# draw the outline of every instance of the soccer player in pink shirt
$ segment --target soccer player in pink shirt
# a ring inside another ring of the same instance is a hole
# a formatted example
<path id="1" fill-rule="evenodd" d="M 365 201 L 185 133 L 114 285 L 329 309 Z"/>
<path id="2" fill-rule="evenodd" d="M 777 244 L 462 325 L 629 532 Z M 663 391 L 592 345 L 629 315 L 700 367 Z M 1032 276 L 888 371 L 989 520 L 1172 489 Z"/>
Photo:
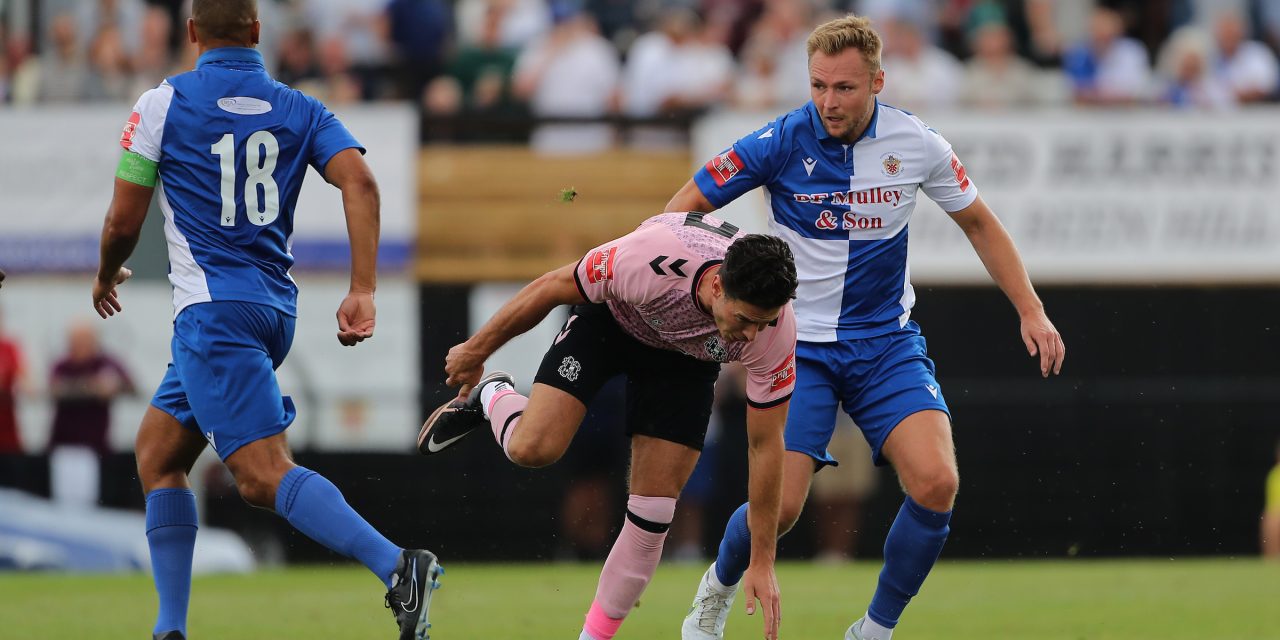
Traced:
<path id="1" fill-rule="evenodd" d="M 631 234 L 601 245 L 577 262 L 547 273 L 524 288 L 467 341 L 452 348 L 446 359 L 447 383 L 460 386 L 459 397 L 436 410 L 424 424 L 417 443 L 422 454 L 436 454 L 486 424 L 510 460 L 524 467 L 542 467 L 555 462 L 566 451 L 594 395 L 606 381 L 619 374 L 627 375 L 626 416 L 632 451 L 626 519 L 605 565 L 579 640 L 611 640 L 655 572 L 678 496 L 698 460 L 711 412 L 714 386 L 721 363 L 740 361 L 747 370 L 751 558 L 742 581 L 751 614 L 759 601 L 764 613 L 766 638 L 776 639 L 781 605 L 773 566 L 782 481 L 783 429 L 794 385 L 795 319 L 791 304 L 798 282 L 792 253 L 785 242 L 773 236 L 742 234 L 737 227 L 702 213 L 669 213 L 650 218 Z M 496 371 L 482 378 L 485 359 L 510 340 L 535 326 L 559 305 L 576 305 L 541 364 L 528 398 L 515 392 L 510 375 Z"/>

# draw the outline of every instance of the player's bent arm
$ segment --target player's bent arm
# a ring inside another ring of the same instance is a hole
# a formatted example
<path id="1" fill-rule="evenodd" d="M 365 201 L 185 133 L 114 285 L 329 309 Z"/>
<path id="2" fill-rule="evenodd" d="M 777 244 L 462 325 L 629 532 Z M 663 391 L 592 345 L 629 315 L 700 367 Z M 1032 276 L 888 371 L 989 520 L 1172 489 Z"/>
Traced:
<path id="1" fill-rule="evenodd" d="M 585 301 L 575 281 L 574 273 L 578 264 L 572 263 L 545 274 L 527 285 L 493 315 L 467 343 L 468 348 L 478 351 L 486 357 L 515 337 L 528 331 L 542 321 L 556 307 L 569 304 L 579 304 Z"/>
<path id="2" fill-rule="evenodd" d="M 748 523 L 752 539 L 751 563 L 764 562 L 771 566 L 775 560 L 778 523 L 781 501 L 784 443 L 783 434 L 790 400 L 766 409 L 759 409 L 748 407 L 746 423 L 748 442 L 749 479 L 748 498 L 750 505 Z"/>
<path id="3" fill-rule="evenodd" d="M 1008 297 L 1021 316 L 1032 313 L 1043 312 L 1043 304 L 1036 294 L 1019 253 L 1009 233 L 980 195 L 967 207 L 951 214 L 953 219 L 965 233 L 988 272 L 995 282 Z"/>
<path id="4" fill-rule="evenodd" d="M 336 153 L 325 166 L 324 179 L 341 190 L 351 251 L 351 277 L 350 290 L 354 293 L 373 293 L 376 288 L 376 266 L 380 229 L 380 195 L 376 179 L 360 152 L 353 147 Z"/>
<path id="5" fill-rule="evenodd" d="M 124 262 L 129 258 L 137 244 L 148 210 L 154 190 L 154 181 L 149 185 L 117 177 L 115 181 L 114 192 L 103 227 L 100 248 L 100 263 L 96 279 L 103 284 L 113 284 Z"/>
<path id="6" fill-rule="evenodd" d="M 688 212 L 693 211 L 707 213 L 715 211 L 716 207 L 710 203 L 696 183 L 694 179 L 690 179 L 673 197 L 666 205 L 664 212 Z"/>

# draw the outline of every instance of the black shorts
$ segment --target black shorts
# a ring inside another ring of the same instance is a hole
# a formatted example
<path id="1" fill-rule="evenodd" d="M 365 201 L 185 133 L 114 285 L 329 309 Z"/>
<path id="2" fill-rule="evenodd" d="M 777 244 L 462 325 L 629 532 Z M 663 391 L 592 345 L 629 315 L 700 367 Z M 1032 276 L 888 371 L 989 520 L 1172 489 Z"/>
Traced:
<path id="1" fill-rule="evenodd" d="M 626 375 L 626 432 L 628 436 L 640 434 L 682 444 L 698 450 L 702 449 L 712 409 L 714 390 L 720 367 L 719 363 L 702 361 L 682 353 L 648 346 L 627 335 L 620 327 L 605 304 L 576 305 L 541 364 L 534 381 L 568 392 L 588 407 L 601 387 L 615 375 Z"/>

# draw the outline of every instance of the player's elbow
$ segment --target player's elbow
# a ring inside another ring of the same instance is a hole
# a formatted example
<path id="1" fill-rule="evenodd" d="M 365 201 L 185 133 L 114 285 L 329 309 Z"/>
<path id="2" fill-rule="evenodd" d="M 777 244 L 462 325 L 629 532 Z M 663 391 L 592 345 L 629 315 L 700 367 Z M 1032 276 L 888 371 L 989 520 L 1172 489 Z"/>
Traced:
<path id="1" fill-rule="evenodd" d="M 103 228 L 103 243 L 111 244 L 117 242 L 134 242 L 139 238 L 141 231 L 141 219 L 128 219 L 124 216 L 113 214 L 108 216 Z"/>
<path id="2" fill-rule="evenodd" d="M 380 190 L 373 173 L 366 167 L 361 171 L 354 171 L 338 185 L 343 192 L 364 199 L 371 199 L 376 202 L 380 201 Z"/>

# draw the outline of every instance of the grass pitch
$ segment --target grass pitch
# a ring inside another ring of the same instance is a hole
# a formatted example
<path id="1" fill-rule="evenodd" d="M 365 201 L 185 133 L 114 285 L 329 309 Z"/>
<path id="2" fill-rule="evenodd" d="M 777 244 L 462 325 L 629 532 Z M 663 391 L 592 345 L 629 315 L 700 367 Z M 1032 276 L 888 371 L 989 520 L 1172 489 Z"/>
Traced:
<path id="1" fill-rule="evenodd" d="M 1280 565 L 1251 560 L 1047 561 L 942 562 L 905 615 L 895 635 L 903 640 L 960 639 L 1132 640 L 1137 639 L 1280 639 Z M 382 607 L 382 587 L 361 567 L 300 567 L 241 576 L 208 576 L 195 579 L 189 629 L 191 640 L 290 639 L 394 639 L 393 619 Z M 538 564 L 516 565 L 446 564 L 447 573 L 431 609 L 435 640 L 576 640 L 600 568 L 593 564 Z M 103 576 L 0 574 L 0 638 L 16 640 L 58 638 L 142 640 L 149 637 L 156 601 L 148 575 Z M 778 567 L 783 597 L 782 639 L 840 640 L 848 624 L 861 615 L 875 586 L 877 561 L 834 567 L 789 562 Z M 622 627 L 618 640 L 679 638 L 679 626 L 704 567 L 663 564 L 639 605 Z M 725 633 L 728 640 L 761 638 L 761 618 L 746 616 L 740 596 Z"/>

